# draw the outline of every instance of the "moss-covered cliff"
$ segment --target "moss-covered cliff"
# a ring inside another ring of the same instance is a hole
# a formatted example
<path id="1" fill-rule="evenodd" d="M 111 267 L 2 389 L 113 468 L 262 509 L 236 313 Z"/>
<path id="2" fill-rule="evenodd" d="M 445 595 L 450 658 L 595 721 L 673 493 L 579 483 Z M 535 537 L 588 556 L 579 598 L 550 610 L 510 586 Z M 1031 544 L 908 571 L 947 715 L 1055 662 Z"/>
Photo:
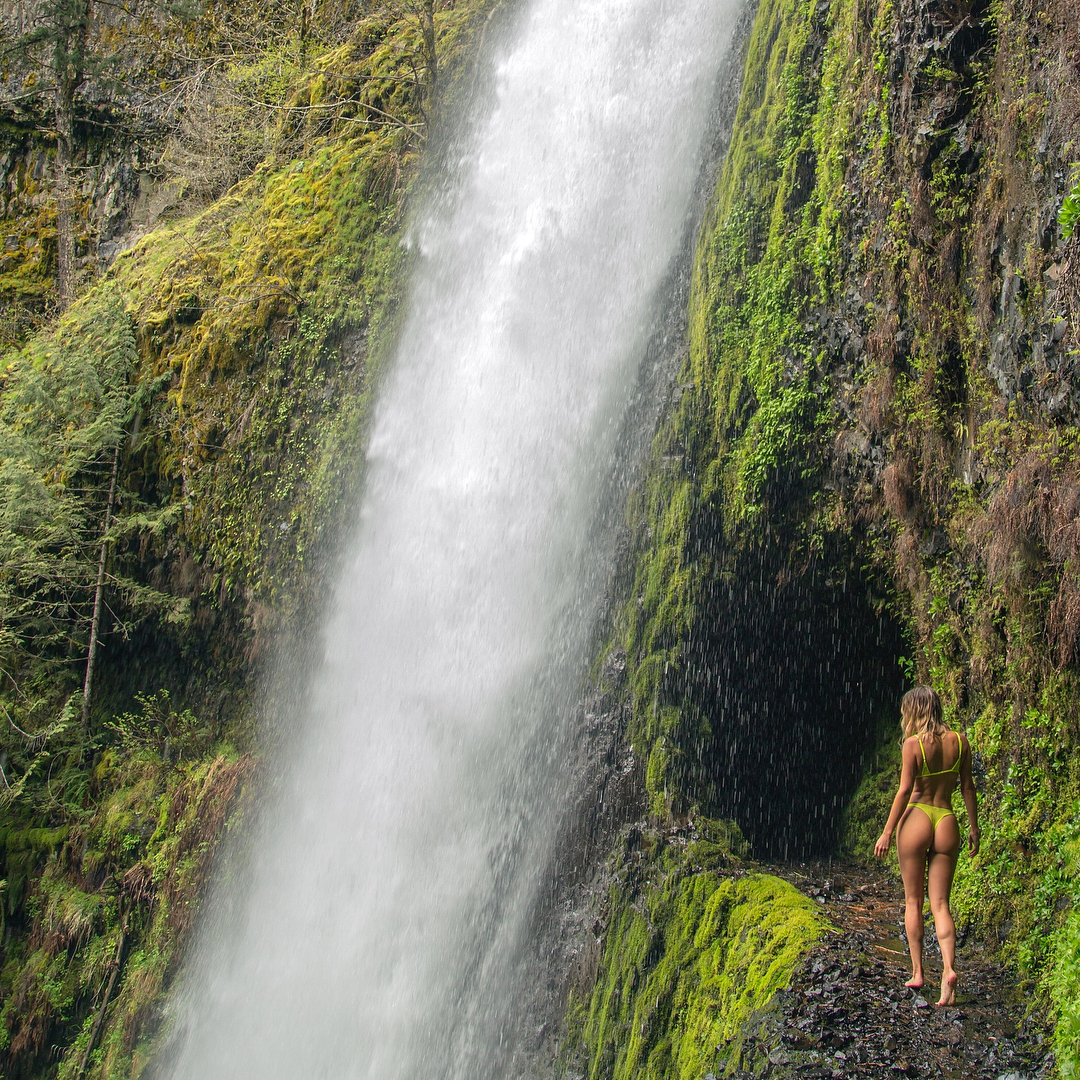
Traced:
<path id="1" fill-rule="evenodd" d="M 905 682 L 927 680 L 943 694 L 950 722 L 968 731 L 978 753 L 985 843 L 977 860 L 961 860 L 956 906 L 977 933 L 999 935 L 1037 1010 L 1051 1010 L 1063 1074 L 1077 1068 L 1076 848 L 1080 819 L 1077 640 L 1080 585 L 1077 540 L 1077 241 L 1062 238 L 1057 213 L 1074 180 L 1080 117 L 1080 15 L 1075 4 L 761 1 L 747 48 L 745 80 L 731 145 L 698 247 L 689 316 L 690 354 L 675 405 L 658 433 L 649 474 L 630 509 L 636 537 L 634 594 L 618 624 L 614 643 L 626 647 L 633 714 L 627 735 L 644 763 L 651 814 L 676 821 L 691 809 L 735 817 L 760 851 L 809 850 L 832 838 L 861 775 L 866 777 L 848 816 L 847 841 L 866 855 L 893 781 L 896 707 Z"/>
<path id="2" fill-rule="evenodd" d="M 82 371 L 87 386 L 113 381 L 123 402 L 115 503 L 107 520 L 104 496 L 116 437 L 86 425 L 97 440 L 71 467 L 31 453 L 33 439 L 63 439 L 64 413 L 51 406 L 4 418 L 4 511 L 26 539 L 26 567 L 52 543 L 20 494 L 28 481 L 42 497 L 74 499 L 83 509 L 69 546 L 74 561 L 106 552 L 99 666 L 86 727 L 78 724 L 96 570 L 61 602 L 38 585 L 65 621 L 44 667 L 34 659 L 42 628 L 24 603 L 28 573 L 4 557 L 1 703 L 9 725 L 1 745 L 0 848 L 4 935 L 0 983 L 0 1072 L 7 1077 L 140 1076 L 161 1033 L 163 996 L 175 976 L 214 850 L 258 757 L 254 722 L 266 704 L 255 692 L 270 645 L 288 632 L 302 639 L 323 597 L 332 534 L 348 524 L 340 511 L 356 487 L 367 414 L 382 359 L 393 341 L 407 258 L 402 236 L 423 149 L 436 133 L 435 97 L 445 126 L 470 103 L 472 60 L 494 3 L 460 1 L 434 13 L 439 83 L 426 71 L 421 9 L 388 3 L 341 11 L 331 33 L 262 43 L 253 24 L 248 49 L 213 66 L 229 91 L 211 105 L 259 122 L 267 143 L 235 185 L 211 202 L 200 188 L 154 231 L 123 237 L 124 250 L 63 316 L 3 358 L 0 395 L 38 386 L 29 376 L 45 370 L 66 395 L 65 372 Z M 7 244 L 9 281 L 25 313 L 48 314 L 33 298 L 50 294 L 48 168 L 42 152 L 15 160 L 5 233 L 34 239 Z M 258 64 L 277 73 L 274 93 L 249 101 Z M 122 342 L 130 372 L 108 369 L 113 341 Z M 139 596 L 169 598 L 163 605 L 135 603 Z M 16 341 L 29 323 L 7 328 Z"/>

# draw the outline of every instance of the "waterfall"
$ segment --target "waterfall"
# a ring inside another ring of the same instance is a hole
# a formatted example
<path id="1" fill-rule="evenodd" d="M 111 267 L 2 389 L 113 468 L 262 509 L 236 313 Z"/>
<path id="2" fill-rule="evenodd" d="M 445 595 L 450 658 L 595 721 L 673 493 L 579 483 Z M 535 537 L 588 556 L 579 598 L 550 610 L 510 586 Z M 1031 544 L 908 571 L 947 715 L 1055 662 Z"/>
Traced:
<path id="1" fill-rule="evenodd" d="M 615 461 L 665 281 L 685 240 L 719 68 L 736 18 L 736 0 L 528 0 L 507 40 L 491 56 L 490 100 L 449 157 L 455 182 L 419 212 L 410 233 L 415 255 L 407 315 L 373 418 L 359 524 L 324 629 L 324 659 L 279 761 L 247 868 L 201 928 L 164 1073 L 175 1080 L 422 1080 L 507 1076 L 506 1042 L 516 966 L 567 792 L 561 761 L 587 660 L 587 640 L 611 567 L 611 535 L 596 523 L 611 477 L 634 463 Z"/>

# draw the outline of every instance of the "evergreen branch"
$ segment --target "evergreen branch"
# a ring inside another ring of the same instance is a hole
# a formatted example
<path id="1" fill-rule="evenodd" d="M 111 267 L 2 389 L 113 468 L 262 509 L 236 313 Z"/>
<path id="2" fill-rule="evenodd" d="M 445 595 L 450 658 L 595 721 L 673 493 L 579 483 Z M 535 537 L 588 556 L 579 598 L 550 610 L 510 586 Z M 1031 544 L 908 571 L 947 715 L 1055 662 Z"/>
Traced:
<path id="1" fill-rule="evenodd" d="M 32 742 L 40 738 L 40 735 L 33 735 L 25 731 L 15 723 L 5 706 L 0 701 L 0 711 L 2 711 L 7 721 L 11 728 L 28 740 Z M 7 783 L 5 777 L 5 785 Z"/>

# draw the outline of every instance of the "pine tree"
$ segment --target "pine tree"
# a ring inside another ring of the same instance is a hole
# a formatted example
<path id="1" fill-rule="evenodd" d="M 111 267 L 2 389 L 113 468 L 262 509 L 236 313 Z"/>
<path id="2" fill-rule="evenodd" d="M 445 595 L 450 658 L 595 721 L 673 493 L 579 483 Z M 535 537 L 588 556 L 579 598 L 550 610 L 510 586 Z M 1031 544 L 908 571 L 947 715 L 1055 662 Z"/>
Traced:
<path id="1" fill-rule="evenodd" d="M 28 347 L 5 358 L 0 384 L 0 709 L 5 729 L 0 744 L 26 778 L 49 740 L 82 715 L 81 735 L 87 734 L 95 662 L 107 603 L 122 632 L 150 612 L 182 619 L 181 602 L 146 586 L 109 563 L 117 541 L 133 533 L 162 528 L 176 508 L 150 511 L 124 488 L 121 466 L 131 420 L 146 397 L 146 388 L 134 383 L 136 348 L 130 322 L 115 291 L 100 288 L 63 318 L 53 335 L 36 337 Z M 0 786 L 16 782 L 5 773 Z"/>

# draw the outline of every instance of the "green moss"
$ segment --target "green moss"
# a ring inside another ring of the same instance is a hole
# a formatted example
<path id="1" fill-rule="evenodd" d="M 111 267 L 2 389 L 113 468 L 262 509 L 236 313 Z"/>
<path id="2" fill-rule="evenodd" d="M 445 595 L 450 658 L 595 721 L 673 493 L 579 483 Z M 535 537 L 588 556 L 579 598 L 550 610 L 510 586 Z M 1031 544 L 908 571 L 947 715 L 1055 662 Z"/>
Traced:
<path id="1" fill-rule="evenodd" d="M 138 745 L 128 748 L 118 745 L 100 759 L 93 773 L 94 808 L 80 812 L 70 805 L 74 824 L 56 829 L 9 830 L 4 837 L 5 915 L 12 933 L 0 978 L 0 1048 L 14 1060 L 33 1062 L 47 1045 L 65 1047 L 58 1075 L 74 1076 L 93 1022 L 93 1007 L 119 956 L 125 965 L 91 1075 L 139 1075 L 134 1063 L 140 1054 L 143 1066 L 160 1022 L 159 1000 L 172 975 L 199 901 L 210 858 L 239 787 L 251 773 L 253 761 L 221 745 L 206 758 L 185 764 L 171 764 L 154 751 Z M 65 792 L 62 767 L 55 776 L 60 794 Z"/>
<path id="2" fill-rule="evenodd" d="M 636 864 L 632 855 L 621 882 L 612 889 L 598 977 L 587 1009 L 579 1009 L 580 1035 L 587 1050 L 589 1077 L 698 1080 L 708 1072 L 733 1074 L 754 1060 L 753 1046 L 744 1041 L 750 1019 L 766 1007 L 777 990 L 787 985 L 797 963 L 825 929 L 817 907 L 785 881 L 766 875 L 727 876 L 722 869 L 725 845 L 700 841 L 678 849 L 654 837 L 644 884 L 628 885 L 626 870 Z"/>
<path id="3" fill-rule="evenodd" d="M 887 820 L 897 788 L 901 762 L 900 744 L 891 731 L 886 734 L 874 761 L 867 770 L 856 792 L 845 809 L 841 843 L 844 851 L 859 858 L 871 860 L 874 846 Z"/>
<path id="4" fill-rule="evenodd" d="M 685 712 L 678 688 L 682 686 L 683 648 L 694 619 L 702 580 L 717 572 L 718 550 L 740 544 L 790 496 L 793 481 L 801 483 L 816 475 L 818 456 L 813 436 L 820 422 L 821 399 L 809 380 L 817 360 L 802 327 L 803 314 L 816 297 L 805 288 L 814 281 L 814 258 L 808 254 L 821 237 L 822 207 L 808 204 L 815 159 L 827 148 L 833 172 L 839 151 L 824 144 L 838 136 L 810 123 L 821 88 L 821 27 L 814 24 L 814 6 L 767 0 L 760 5 L 747 46 L 746 72 L 731 144 L 695 257 L 689 313 L 690 351 L 678 404 L 655 438 L 650 474 L 631 504 L 630 522 L 640 536 L 633 596 L 620 621 L 633 695 L 630 739 L 642 758 L 650 753 L 647 780 L 651 808 L 685 809 L 699 796 L 673 780 L 687 740 L 707 736 L 707 721 L 688 713 L 661 731 L 660 717 Z M 716 530 L 706 551 L 691 536 Z M 665 736 L 663 765 L 656 749 L 659 736 Z"/>
<path id="5" fill-rule="evenodd" d="M 1063 1080 L 1072 1080 L 1080 1074 L 1080 913 L 1073 911 L 1061 932 L 1050 977 L 1050 988 L 1058 1019 L 1055 1032 L 1054 1045 L 1058 1065 Z"/>
<path id="6" fill-rule="evenodd" d="M 1068 147 L 1046 149 L 1043 132 L 1060 119 L 1041 73 L 1047 61 L 1051 19 L 1013 3 L 994 4 L 981 18 L 971 54 L 920 51 L 913 94 L 893 78 L 915 57 L 892 3 L 762 1 L 749 39 L 743 90 L 730 146 L 696 253 L 689 311 L 690 350 L 677 401 L 656 435 L 647 476 L 631 500 L 628 520 L 635 537 L 633 591 L 619 621 L 633 711 L 627 732 L 645 768 L 649 811 L 660 820 L 709 804 L 709 791 L 687 761 L 709 762 L 713 720 L 689 701 L 692 668 L 711 659 L 686 655 L 713 586 L 755 546 L 785 550 L 783 573 L 796 577 L 823 552 L 847 552 L 879 604 L 884 597 L 911 643 L 908 677 L 937 687 L 952 725 L 968 732 L 979 756 L 984 848 L 976 860 L 962 859 L 955 890 L 956 908 L 974 931 L 1005 941 L 1004 954 L 1029 990 L 1033 1009 L 1057 1014 L 1062 1046 L 1071 1038 L 1076 901 L 1059 855 L 1077 827 L 1080 549 L 1068 536 L 1080 460 L 1074 426 L 1050 419 L 1023 390 L 1007 402 L 987 373 L 1001 329 L 1035 342 L 1060 315 L 1052 309 L 1051 264 L 1068 256 L 1046 249 L 1044 174 L 1068 175 Z M 845 816 L 845 846 L 865 856 L 879 833 L 897 782 L 891 730 Z M 938 129 L 932 100 L 971 110 L 962 128 Z M 843 321 L 858 333 L 843 351 L 830 334 Z M 988 132 L 978 159 L 964 132 Z M 1016 300 L 1002 301 L 1006 281 Z"/>
<path id="7" fill-rule="evenodd" d="M 63 844 L 71 830 L 67 826 L 63 826 L 56 828 L 0 829 L 0 847 L 5 853 L 26 852 L 53 852 Z"/>
<path id="8" fill-rule="evenodd" d="M 346 103 L 302 141 L 302 157 L 277 166 L 269 159 L 219 201 L 198 214 L 156 231 L 117 259 L 109 278 L 118 286 L 137 327 L 145 378 L 172 373 L 167 407 L 162 409 L 157 484 L 183 493 L 186 509 L 178 537 L 199 568 L 201 594 L 218 609 L 225 600 L 242 604 L 250 632 L 265 633 L 277 620 L 294 619 L 312 600 L 310 562 L 357 482 L 365 425 L 381 365 L 394 343 L 407 258 L 401 241 L 407 191 L 417 172 L 419 143 L 409 124 L 420 123 L 415 87 L 401 75 L 415 49 L 416 21 L 370 18 L 355 42 L 325 54 L 292 95 L 295 106 L 340 99 Z M 437 24 L 446 108 L 453 106 L 475 33 L 491 5 L 489 0 L 473 0 L 439 13 Z M 358 96 L 401 119 L 406 127 L 360 124 L 353 99 Z"/>
<path id="9" fill-rule="evenodd" d="M 204 568 L 206 592 L 219 598 L 243 595 L 285 615 L 305 572 L 306 558 L 350 483 L 346 454 L 356 452 L 378 367 L 393 329 L 403 257 L 393 229 L 386 230 L 386 206 L 368 196 L 373 173 L 393 150 L 394 135 L 317 142 L 306 159 L 274 172 L 260 172 L 206 212 L 153 236 L 119 259 L 113 274 L 137 323 L 149 376 L 168 369 L 174 372 L 162 481 L 187 493 L 181 536 Z M 342 370 L 341 342 L 357 341 L 354 370 Z"/>

